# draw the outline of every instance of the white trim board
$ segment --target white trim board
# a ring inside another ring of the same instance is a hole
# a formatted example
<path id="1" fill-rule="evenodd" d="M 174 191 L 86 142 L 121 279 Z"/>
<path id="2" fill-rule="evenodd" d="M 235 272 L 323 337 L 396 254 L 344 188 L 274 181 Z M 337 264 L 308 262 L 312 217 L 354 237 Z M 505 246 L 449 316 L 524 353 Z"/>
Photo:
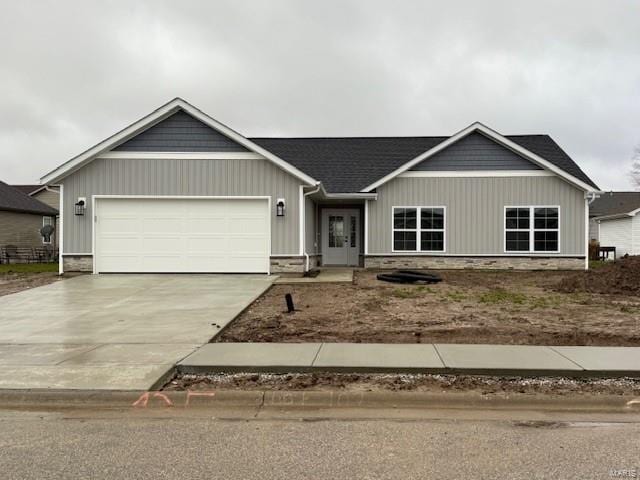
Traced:
<path id="1" fill-rule="evenodd" d="M 95 158 L 102 159 L 115 159 L 138 160 L 207 160 L 215 160 L 219 159 L 228 160 L 253 160 L 257 159 L 266 160 L 264 156 L 254 152 L 138 152 L 116 151 L 109 151 L 99 155 Z"/>
<path id="2" fill-rule="evenodd" d="M 279 167 L 307 184 L 315 185 L 319 182 L 285 161 L 246 138 L 225 125 L 217 121 L 181 98 L 175 98 L 146 116 L 56 168 L 41 178 L 41 183 L 46 184 L 55 182 L 74 172 L 100 155 L 105 153 L 115 146 L 131 138 L 155 125 L 176 112 L 182 110 L 239 144 L 271 161 Z"/>
<path id="3" fill-rule="evenodd" d="M 490 177 L 546 177 L 555 176 L 555 174 L 546 170 L 519 170 L 509 171 L 506 170 L 502 171 L 407 171 L 398 175 L 398 178 L 427 178 L 434 177 L 451 178 L 458 177 L 467 178 Z"/>
<path id="4" fill-rule="evenodd" d="M 411 169 L 412 167 L 429 158 L 465 137 L 471 133 L 478 132 L 495 141 L 499 144 L 517 153 L 543 168 L 566 180 L 566 181 L 583 190 L 589 192 L 596 191 L 596 188 L 571 175 L 550 162 L 510 140 L 502 135 L 479 122 L 475 122 L 442 142 L 416 157 L 380 179 L 360 191 L 365 192 L 369 192 L 389 181 L 399 175 Z"/>

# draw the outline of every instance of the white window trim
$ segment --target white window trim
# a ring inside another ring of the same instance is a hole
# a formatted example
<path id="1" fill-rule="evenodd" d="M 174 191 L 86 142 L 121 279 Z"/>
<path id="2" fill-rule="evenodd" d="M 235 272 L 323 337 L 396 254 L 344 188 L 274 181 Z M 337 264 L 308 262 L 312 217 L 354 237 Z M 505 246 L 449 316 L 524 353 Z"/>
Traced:
<path id="1" fill-rule="evenodd" d="M 391 251 L 394 253 L 411 253 L 444 254 L 447 250 L 447 206 L 431 206 L 425 205 L 423 206 L 392 206 L 391 211 Z M 426 229 L 423 231 L 443 231 L 443 250 L 421 250 L 421 237 L 423 229 L 421 229 L 421 219 L 422 209 L 443 209 L 443 213 L 444 217 L 443 222 L 443 229 Z M 416 209 L 416 229 L 398 229 L 394 228 L 394 213 L 395 209 Z M 394 246 L 394 231 L 416 232 L 416 250 L 396 250 Z"/>
<path id="2" fill-rule="evenodd" d="M 534 254 L 538 255 L 557 254 L 561 252 L 561 207 L 558 205 L 508 205 L 504 207 L 502 224 L 503 226 L 503 251 L 507 254 Z M 535 220 L 534 216 L 536 208 L 553 208 L 558 210 L 558 229 L 535 229 L 534 224 Z M 529 229 L 506 229 L 506 213 L 507 209 L 525 209 L 529 209 L 530 215 L 529 220 Z M 535 251 L 534 248 L 535 247 L 534 243 L 535 231 L 557 231 L 558 235 L 558 249 L 553 251 Z M 529 250 L 516 251 L 512 250 L 507 250 L 507 231 L 529 231 Z"/>
<path id="3" fill-rule="evenodd" d="M 42 219 L 42 226 L 51 225 L 55 226 L 55 220 L 53 217 L 47 216 L 43 216 Z M 42 244 L 45 245 L 50 245 L 52 244 L 51 237 L 49 242 L 46 242 L 44 236 L 42 236 Z M 48 218 L 49 219 L 49 223 L 45 223 L 45 222 Z"/>

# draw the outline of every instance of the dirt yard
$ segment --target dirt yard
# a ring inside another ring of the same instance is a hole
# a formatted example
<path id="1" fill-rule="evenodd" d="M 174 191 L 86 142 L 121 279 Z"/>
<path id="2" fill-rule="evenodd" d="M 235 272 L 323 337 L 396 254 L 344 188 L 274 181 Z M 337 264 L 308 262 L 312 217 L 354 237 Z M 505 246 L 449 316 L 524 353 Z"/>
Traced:
<path id="1" fill-rule="evenodd" d="M 216 340 L 224 342 L 323 342 L 404 343 L 463 343 L 640 346 L 640 296 L 601 294 L 581 291 L 563 292 L 558 286 L 570 276 L 584 276 L 584 272 L 521 272 L 453 271 L 439 272 L 445 281 L 434 285 L 400 285 L 377 281 L 375 271 L 357 271 L 352 284 L 317 284 L 275 285 L 229 326 Z M 284 297 L 285 293 L 292 293 L 296 308 L 295 312 L 287 315 Z"/>
<path id="2" fill-rule="evenodd" d="M 228 390 L 262 390 L 271 391 L 304 390 L 323 391 L 332 390 L 352 392 L 365 391 L 403 391 L 437 393 L 448 392 L 473 392 L 485 395 L 515 394 L 534 395 L 640 395 L 640 379 L 626 378 L 596 379 L 591 378 L 501 377 L 459 375 L 401 374 L 338 374 L 334 373 L 320 374 L 295 373 L 278 375 L 274 374 L 238 373 L 239 374 L 201 375 L 183 375 L 173 379 L 163 388 L 168 391 Z"/>
<path id="3" fill-rule="evenodd" d="M 0 296 L 6 295 L 41 286 L 61 280 L 63 278 L 58 275 L 58 266 L 56 262 L 55 264 L 24 264 L 0 265 Z"/>

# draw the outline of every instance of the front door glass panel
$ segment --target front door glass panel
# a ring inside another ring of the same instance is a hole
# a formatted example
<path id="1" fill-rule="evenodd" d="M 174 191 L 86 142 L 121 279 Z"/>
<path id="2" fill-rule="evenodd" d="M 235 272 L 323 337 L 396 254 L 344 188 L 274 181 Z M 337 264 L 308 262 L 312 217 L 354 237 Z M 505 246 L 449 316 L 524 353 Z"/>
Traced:
<path id="1" fill-rule="evenodd" d="M 329 218 L 329 226 L 328 230 L 329 238 L 329 248 L 342 248 L 344 244 L 345 231 L 344 218 L 343 216 L 335 216 L 331 215 Z"/>

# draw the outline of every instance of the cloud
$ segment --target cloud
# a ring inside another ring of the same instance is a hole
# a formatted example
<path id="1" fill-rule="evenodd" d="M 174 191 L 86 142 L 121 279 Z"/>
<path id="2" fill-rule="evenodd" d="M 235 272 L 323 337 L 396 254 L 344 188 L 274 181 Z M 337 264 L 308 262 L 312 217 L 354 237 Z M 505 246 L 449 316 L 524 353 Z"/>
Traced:
<path id="1" fill-rule="evenodd" d="M 0 178 L 11 183 L 29 182 L 178 95 L 245 135 L 447 135 L 478 119 L 506 134 L 549 133 L 603 189 L 630 189 L 627 173 L 634 146 L 640 142 L 640 3 L 633 1 L 541 1 L 525 3 L 509 1 L 465 2 L 406 1 L 393 3 L 378 1 L 191 1 L 83 2 L 5 2 L 0 24 Z"/>

